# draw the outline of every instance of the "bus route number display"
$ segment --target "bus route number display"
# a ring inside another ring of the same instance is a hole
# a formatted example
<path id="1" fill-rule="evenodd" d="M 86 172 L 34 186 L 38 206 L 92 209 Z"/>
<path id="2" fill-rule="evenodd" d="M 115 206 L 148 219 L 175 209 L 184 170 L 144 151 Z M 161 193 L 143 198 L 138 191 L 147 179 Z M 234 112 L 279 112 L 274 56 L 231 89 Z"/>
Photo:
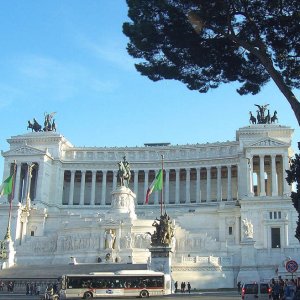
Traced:
<path id="1" fill-rule="evenodd" d="M 296 272 L 298 270 L 298 266 L 297 262 L 293 260 L 289 260 L 286 264 L 286 268 L 287 272 L 292 273 Z"/>

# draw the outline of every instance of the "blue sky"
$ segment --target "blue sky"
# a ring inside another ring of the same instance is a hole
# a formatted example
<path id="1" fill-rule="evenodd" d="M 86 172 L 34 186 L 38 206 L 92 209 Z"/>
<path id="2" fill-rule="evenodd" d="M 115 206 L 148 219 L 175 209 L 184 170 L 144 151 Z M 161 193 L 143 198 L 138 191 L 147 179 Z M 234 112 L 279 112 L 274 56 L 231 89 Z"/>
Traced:
<path id="1" fill-rule="evenodd" d="M 6 151 L 9 145 L 5 140 L 12 136 L 27 133 L 27 121 L 35 118 L 43 124 L 44 112 L 57 112 L 55 118 L 58 132 L 67 138 L 74 146 L 141 146 L 145 143 L 154 142 L 169 142 L 173 144 L 188 144 L 235 140 L 235 132 L 238 128 L 249 125 L 249 111 L 256 112 L 255 104 L 268 104 L 271 112 L 277 110 L 280 124 L 290 126 L 295 129 L 294 146 L 299 138 L 298 124 L 288 103 L 275 85 L 270 83 L 256 96 L 239 96 L 236 92 L 237 85 L 229 84 L 204 94 L 189 90 L 181 83 L 173 80 L 169 81 L 152 82 L 147 77 L 143 77 L 134 69 L 134 61 L 126 52 L 127 39 L 122 32 L 122 23 L 128 20 L 125 0 L 55 0 L 35 1 L 5 0 L 0 2 L 0 34 L 1 38 L 0 57 L 0 129 L 0 149 Z M 3 174 L 3 157 L 0 161 L 0 174 Z M 299 99 L 299 91 L 294 91 Z"/>

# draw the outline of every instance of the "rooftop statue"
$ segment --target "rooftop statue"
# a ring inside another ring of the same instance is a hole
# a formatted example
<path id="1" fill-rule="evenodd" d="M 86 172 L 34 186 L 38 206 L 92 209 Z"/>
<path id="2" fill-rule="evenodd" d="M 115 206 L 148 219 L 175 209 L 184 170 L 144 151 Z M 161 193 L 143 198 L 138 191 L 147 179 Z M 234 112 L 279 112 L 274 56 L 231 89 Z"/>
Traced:
<path id="1" fill-rule="evenodd" d="M 44 115 L 44 128 L 37 122 L 35 118 L 33 118 L 33 122 L 32 123 L 29 119 L 28 123 L 27 130 L 30 129 L 35 132 L 48 131 L 56 131 L 56 128 L 55 119 L 53 119 L 53 117 L 56 113 L 57 112 L 53 112 L 49 114 L 45 112 Z"/>
<path id="2" fill-rule="evenodd" d="M 261 105 L 255 104 L 258 108 L 256 117 L 253 115 L 251 111 L 249 112 L 250 116 L 249 122 L 251 123 L 249 124 L 268 124 L 275 123 L 276 120 L 278 123 L 277 112 L 275 109 L 273 116 L 271 118 L 270 111 L 270 110 L 266 108 L 270 105 L 269 104 Z M 266 112 L 267 110 L 267 114 Z"/>
<path id="3" fill-rule="evenodd" d="M 160 219 L 157 219 L 153 222 L 152 227 L 153 225 L 156 229 L 152 235 L 151 233 L 151 245 L 154 246 L 171 246 L 174 235 L 174 231 L 175 229 L 169 216 L 165 213 L 164 215 L 161 215 Z"/>
<path id="4" fill-rule="evenodd" d="M 117 178 L 120 186 L 122 187 L 123 186 L 129 187 L 129 183 L 131 178 L 131 174 L 130 165 L 128 161 L 126 160 L 126 156 L 124 156 L 123 159 L 123 161 L 118 162 L 118 165 L 119 169 L 117 174 Z"/>

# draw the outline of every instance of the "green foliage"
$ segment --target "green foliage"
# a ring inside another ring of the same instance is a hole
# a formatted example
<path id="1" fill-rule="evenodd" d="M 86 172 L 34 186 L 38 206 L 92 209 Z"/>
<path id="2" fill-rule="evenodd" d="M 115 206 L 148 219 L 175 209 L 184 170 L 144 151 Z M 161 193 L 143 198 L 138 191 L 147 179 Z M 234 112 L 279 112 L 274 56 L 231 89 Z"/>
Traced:
<path id="1" fill-rule="evenodd" d="M 132 22 L 126 22 L 123 26 L 123 33 L 129 37 L 128 51 L 130 55 L 140 60 L 135 66 L 139 72 L 154 81 L 165 79 L 175 79 L 181 81 L 190 89 L 204 93 L 213 88 L 217 88 L 221 83 L 239 82 L 241 85 L 238 91 L 241 95 L 248 94 L 257 94 L 264 85 L 272 78 L 284 84 L 287 89 L 300 88 L 300 0 L 245 0 L 214 0 L 126 0 L 129 8 L 128 15 Z"/>
<path id="2" fill-rule="evenodd" d="M 295 208 L 298 213 L 298 218 L 296 232 L 295 236 L 300 242 L 300 155 L 296 154 L 294 159 L 291 160 L 290 168 L 291 169 L 286 171 L 287 175 L 286 179 L 289 185 L 291 185 L 294 183 L 296 184 L 296 188 L 297 192 L 292 192 L 291 195 L 292 201 Z M 298 147 L 300 150 L 300 143 L 298 143 Z"/>

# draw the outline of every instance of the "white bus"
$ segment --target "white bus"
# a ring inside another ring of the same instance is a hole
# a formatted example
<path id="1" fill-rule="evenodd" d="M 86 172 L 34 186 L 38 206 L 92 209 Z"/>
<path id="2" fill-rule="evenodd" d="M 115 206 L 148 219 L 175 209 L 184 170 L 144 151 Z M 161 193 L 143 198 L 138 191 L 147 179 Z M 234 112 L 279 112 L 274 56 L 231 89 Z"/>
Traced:
<path id="1" fill-rule="evenodd" d="M 158 296 L 171 294 L 171 277 L 161 272 L 156 272 L 148 270 L 124 270 L 110 273 L 104 272 L 85 274 L 68 274 L 62 276 L 61 281 L 60 299 L 88 299 L 100 297 L 116 297 L 131 296 L 145 298 L 151 296 Z"/>

